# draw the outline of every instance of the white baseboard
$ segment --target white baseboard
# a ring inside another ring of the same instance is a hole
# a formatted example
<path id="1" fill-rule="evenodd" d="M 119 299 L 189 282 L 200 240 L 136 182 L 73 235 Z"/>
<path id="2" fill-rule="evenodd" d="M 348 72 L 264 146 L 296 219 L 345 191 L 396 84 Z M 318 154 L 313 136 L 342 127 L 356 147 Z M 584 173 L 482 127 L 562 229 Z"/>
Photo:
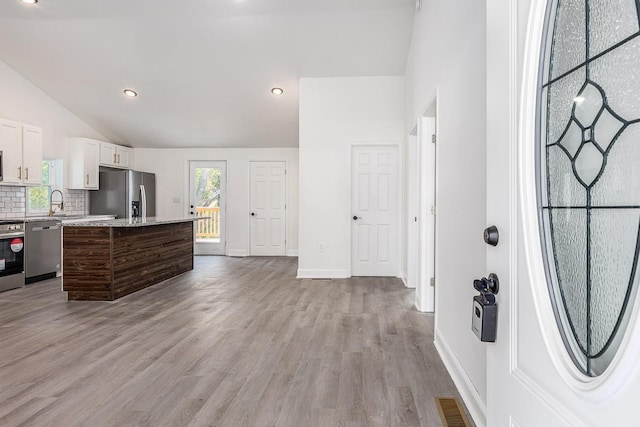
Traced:
<path id="1" fill-rule="evenodd" d="M 248 254 L 247 250 L 241 249 L 229 249 L 227 252 L 227 256 L 234 257 L 244 257 L 248 256 Z"/>
<path id="2" fill-rule="evenodd" d="M 417 286 L 412 286 L 408 281 L 408 276 L 406 272 L 402 272 L 400 277 L 402 280 L 405 287 L 411 289 L 415 289 L 416 287 Z"/>
<path id="3" fill-rule="evenodd" d="M 346 278 L 351 277 L 350 273 L 345 270 L 313 270 L 299 269 L 297 273 L 297 278 L 301 279 L 306 278 L 317 278 L 321 279 L 338 278 Z"/>
<path id="4" fill-rule="evenodd" d="M 435 311 L 433 306 L 429 306 L 426 300 L 426 297 L 423 301 L 420 297 L 420 293 L 416 287 L 416 309 L 421 312 L 426 313 L 434 313 L 434 310 Z"/>
<path id="5" fill-rule="evenodd" d="M 481 398 L 460 362 L 440 332 L 436 328 L 434 343 L 439 355 L 458 390 L 473 420 L 478 427 L 486 427 L 486 404 Z"/>
<path id="6" fill-rule="evenodd" d="M 298 249 L 290 249 L 288 250 L 287 251 L 287 256 L 292 257 L 297 257 L 298 255 Z"/>

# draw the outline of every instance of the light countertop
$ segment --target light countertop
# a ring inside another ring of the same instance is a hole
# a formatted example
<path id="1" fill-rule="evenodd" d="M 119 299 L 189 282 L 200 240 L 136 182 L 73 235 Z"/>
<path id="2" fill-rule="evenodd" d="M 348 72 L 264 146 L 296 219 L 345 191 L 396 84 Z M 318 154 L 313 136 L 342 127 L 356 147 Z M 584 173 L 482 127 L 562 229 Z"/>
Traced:
<path id="1" fill-rule="evenodd" d="M 56 220 L 60 221 L 64 224 L 70 222 L 79 222 L 96 221 L 113 220 L 115 217 L 115 215 L 56 215 L 52 216 L 36 216 L 20 218 L 18 219 L 27 222 L 32 222 L 47 221 Z"/>
<path id="2" fill-rule="evenodd" d="M 196 221 L 203 218 L 189 217 L 147 217 L 146 219 L 140 218 L 128 219 L 124 218 L 120 219 L 89 221 L 67 221 L 63 222 L 63 226 L 78 227 L 107 227 L 120 228 L 141 227 L 166 224 L 190 222 Z"/>

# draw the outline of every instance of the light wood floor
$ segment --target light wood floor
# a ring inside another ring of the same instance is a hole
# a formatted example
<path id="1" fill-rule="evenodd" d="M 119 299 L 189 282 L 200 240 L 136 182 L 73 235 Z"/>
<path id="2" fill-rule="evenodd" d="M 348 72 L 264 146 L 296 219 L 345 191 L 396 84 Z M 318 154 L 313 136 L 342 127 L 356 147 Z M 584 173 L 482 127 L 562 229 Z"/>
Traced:
<path id="1" fill-rule="evenodd" d="M 197 257 L 194 271 L 113 302 L 67 302 L 57 280 L 36 283 L 23 289 L 0 293 L 0 426 L 123 426 L 128 425 L 321 426 L 441 426 L 433 396 L 459 396 L 433 347 L 433 316 L 417 312 L 413 307 L 414 292 L 406 289 L 398 279 L 362 278 L 328 281 L 295 279 L 297 258 L 251 258 Z"/>

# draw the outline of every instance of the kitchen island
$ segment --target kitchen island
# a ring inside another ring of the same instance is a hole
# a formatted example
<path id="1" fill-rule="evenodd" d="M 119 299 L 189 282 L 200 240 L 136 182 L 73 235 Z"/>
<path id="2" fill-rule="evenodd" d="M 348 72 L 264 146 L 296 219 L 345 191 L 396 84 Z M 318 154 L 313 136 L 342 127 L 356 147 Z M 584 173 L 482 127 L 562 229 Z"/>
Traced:
<path id="1" fill-rule="evenodd" d="M 143 219 L 117 219 L 104 221 L 82 222 L 66 222 L 63 226 L 63 289 L 67 294 L 69 300 L 82 300 L 111 301 L 145 288 L 193 269 L 193 256 L 194 240 L 193 223 L 197 218 L 163 218 L 156 217 Z"/>

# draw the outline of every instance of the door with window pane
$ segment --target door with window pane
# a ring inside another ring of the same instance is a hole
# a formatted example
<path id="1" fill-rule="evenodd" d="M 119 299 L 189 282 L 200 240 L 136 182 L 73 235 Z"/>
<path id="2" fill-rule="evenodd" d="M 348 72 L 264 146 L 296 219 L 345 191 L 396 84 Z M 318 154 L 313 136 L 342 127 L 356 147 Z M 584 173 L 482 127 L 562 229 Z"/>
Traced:
<path id="1" fill-rule="evenodd" d="M 201 219 L 194 223 L 195 235 L 195 255 L 224 255 L 226 243 L 225 222 L 226 178 L 226 161 L 190 161 L 190 180 L 189 213 Z"/>

